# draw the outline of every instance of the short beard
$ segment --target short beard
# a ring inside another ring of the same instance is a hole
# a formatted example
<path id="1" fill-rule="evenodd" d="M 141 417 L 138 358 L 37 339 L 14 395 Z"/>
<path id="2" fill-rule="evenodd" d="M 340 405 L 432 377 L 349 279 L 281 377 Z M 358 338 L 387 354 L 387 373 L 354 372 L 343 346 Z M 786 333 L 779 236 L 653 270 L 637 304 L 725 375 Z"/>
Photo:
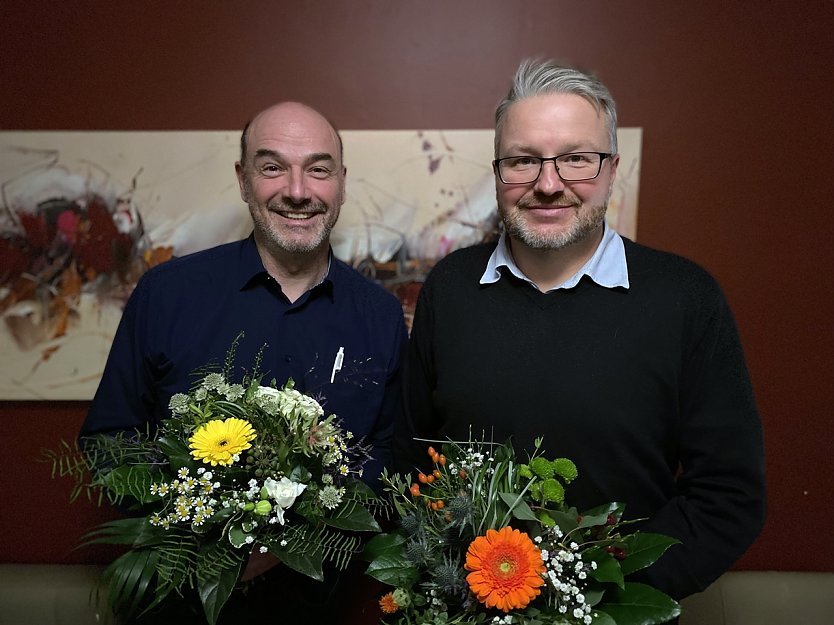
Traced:
<path id="1" fill-rule="evenodd" d="M 604 222 L 607 209 L 607 203 L 595 206 L 586 206 L 579 209 L 575 219 L 566 231 L 556 233 L 540 232 L 529 227 L 523 216 L 524 208 L 516 206 L 512 213 L 502 211 L 502 219 L 507 234 L 514 239 L 518 240 L 531 249 L 556 250 L 564 248 L 583 240 L 599 228 Z"/>
<path id="2" fill-rule="evenodd" d="M 318 250 L 328 241 L 335 222 L 331 217 L 326 220 L 313 238 L 307 241 L 299 241 L 284 237 L 276 230 L 250 205 L 250 212 L 256 229 L 262 236 L 266 244 L 271 248 L 295 254 L 307 254 Z M 271 211 L 290 212 L 305 212 L 330 214 L 326 205 L 321 202 L 311 202 L 303 204 L 289 204 L 278 201 L 270 201 L 267 205 L 267 209 Z"/>

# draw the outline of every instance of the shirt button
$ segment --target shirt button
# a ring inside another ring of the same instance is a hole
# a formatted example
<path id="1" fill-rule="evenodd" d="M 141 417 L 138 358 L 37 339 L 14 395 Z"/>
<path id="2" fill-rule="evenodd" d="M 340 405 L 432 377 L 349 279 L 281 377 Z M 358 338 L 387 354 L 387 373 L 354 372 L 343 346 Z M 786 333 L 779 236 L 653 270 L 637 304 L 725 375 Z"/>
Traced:
<path id="1" fill-rule="evenodd" d="M 290 363 L 288 362 L 292 362 L 292 356 L 290 355 L 285 355 L 285 362 Z"/>

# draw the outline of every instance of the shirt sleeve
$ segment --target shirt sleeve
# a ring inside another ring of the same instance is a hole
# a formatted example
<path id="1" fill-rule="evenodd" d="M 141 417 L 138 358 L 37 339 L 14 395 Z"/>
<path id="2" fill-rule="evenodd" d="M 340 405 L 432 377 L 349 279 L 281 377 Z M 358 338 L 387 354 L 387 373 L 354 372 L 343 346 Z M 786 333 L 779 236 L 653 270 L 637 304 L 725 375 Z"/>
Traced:
<path id="1" fill-rule="evenodd" d="M 679 471 L 676 494 L 640 529 L 670 535 L 680 540 L 682 544 L 671 547 L 661 559 L 642 574 L 649 583 L 678 599 L 703 590 L 734 563 L 757 537 L 763 525 L 766 511 L 766 494 L 762 430 L 737 330 L 727 303 L 716 284 L 715 291 L 702 308 L 689 352 L 685 357 L 680 398 Z"/>
<path id="2" fill-rule="evenodd" d="M 146 274 L 139 282 L 127 303 L 112 343 L 101 380 L 80 432 L 81 438 L 93 434 L 144 429 L 149 422 L 155 422 L 161 413 L 161 407 L 157 405 L 151 373 L 144 353 L 149 343 L 148 329 L 146 325 L 150 285 Z"/>

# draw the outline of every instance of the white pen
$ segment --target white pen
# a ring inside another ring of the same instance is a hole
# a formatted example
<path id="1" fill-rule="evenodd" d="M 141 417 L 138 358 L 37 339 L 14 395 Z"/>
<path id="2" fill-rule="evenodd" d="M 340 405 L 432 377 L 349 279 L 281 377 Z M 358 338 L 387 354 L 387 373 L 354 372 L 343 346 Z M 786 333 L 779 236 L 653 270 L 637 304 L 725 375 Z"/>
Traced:
<path id="1" fill-rule="evenodd" d="M 335 378 L 336 373 L 341 370 L 343 362 L 344 356 L 344 347 L 340 347 L 336 355 L 332 369 L 330 382 L 333 383 Z"/>

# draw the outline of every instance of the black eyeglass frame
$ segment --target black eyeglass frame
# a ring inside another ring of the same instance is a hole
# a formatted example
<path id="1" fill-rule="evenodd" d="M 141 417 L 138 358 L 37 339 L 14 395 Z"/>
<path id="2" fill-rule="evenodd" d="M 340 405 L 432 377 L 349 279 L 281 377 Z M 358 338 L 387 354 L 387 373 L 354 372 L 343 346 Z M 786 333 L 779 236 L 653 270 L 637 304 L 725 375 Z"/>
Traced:
<path id="1" fill-rule="evenodd" d="M 545 162 L 552 161 L 557 174 L 563 182 L 573 182 L 586 181 L 595 179 L 600 175 L 603 162 L 607 158 L 611 158 L 614 154 L 610 153 L 587 151 L 582 151 L 578 152 L 569 152 L 546 158 L 531 156 L 527 158 L 534 158 L 540 161 L 538 172 L 534 179 L 526 182 L 506 182 L 501 174 L 500 165 L 502 161 L 519 158 L 524 155 L 504 157 L 497 159 L 492 162 L 493 168 L 500 181 L 504 184 L 511 184 L 515 185 L 522 184 L 531 184 L 536 182 L 540 176 Z M 597 173 L 593 176 L 585 178 L 566 180 L 559 171 L 557 160 L 572 154 L 597 154 L 600 158 L 599 165 Z"/>

